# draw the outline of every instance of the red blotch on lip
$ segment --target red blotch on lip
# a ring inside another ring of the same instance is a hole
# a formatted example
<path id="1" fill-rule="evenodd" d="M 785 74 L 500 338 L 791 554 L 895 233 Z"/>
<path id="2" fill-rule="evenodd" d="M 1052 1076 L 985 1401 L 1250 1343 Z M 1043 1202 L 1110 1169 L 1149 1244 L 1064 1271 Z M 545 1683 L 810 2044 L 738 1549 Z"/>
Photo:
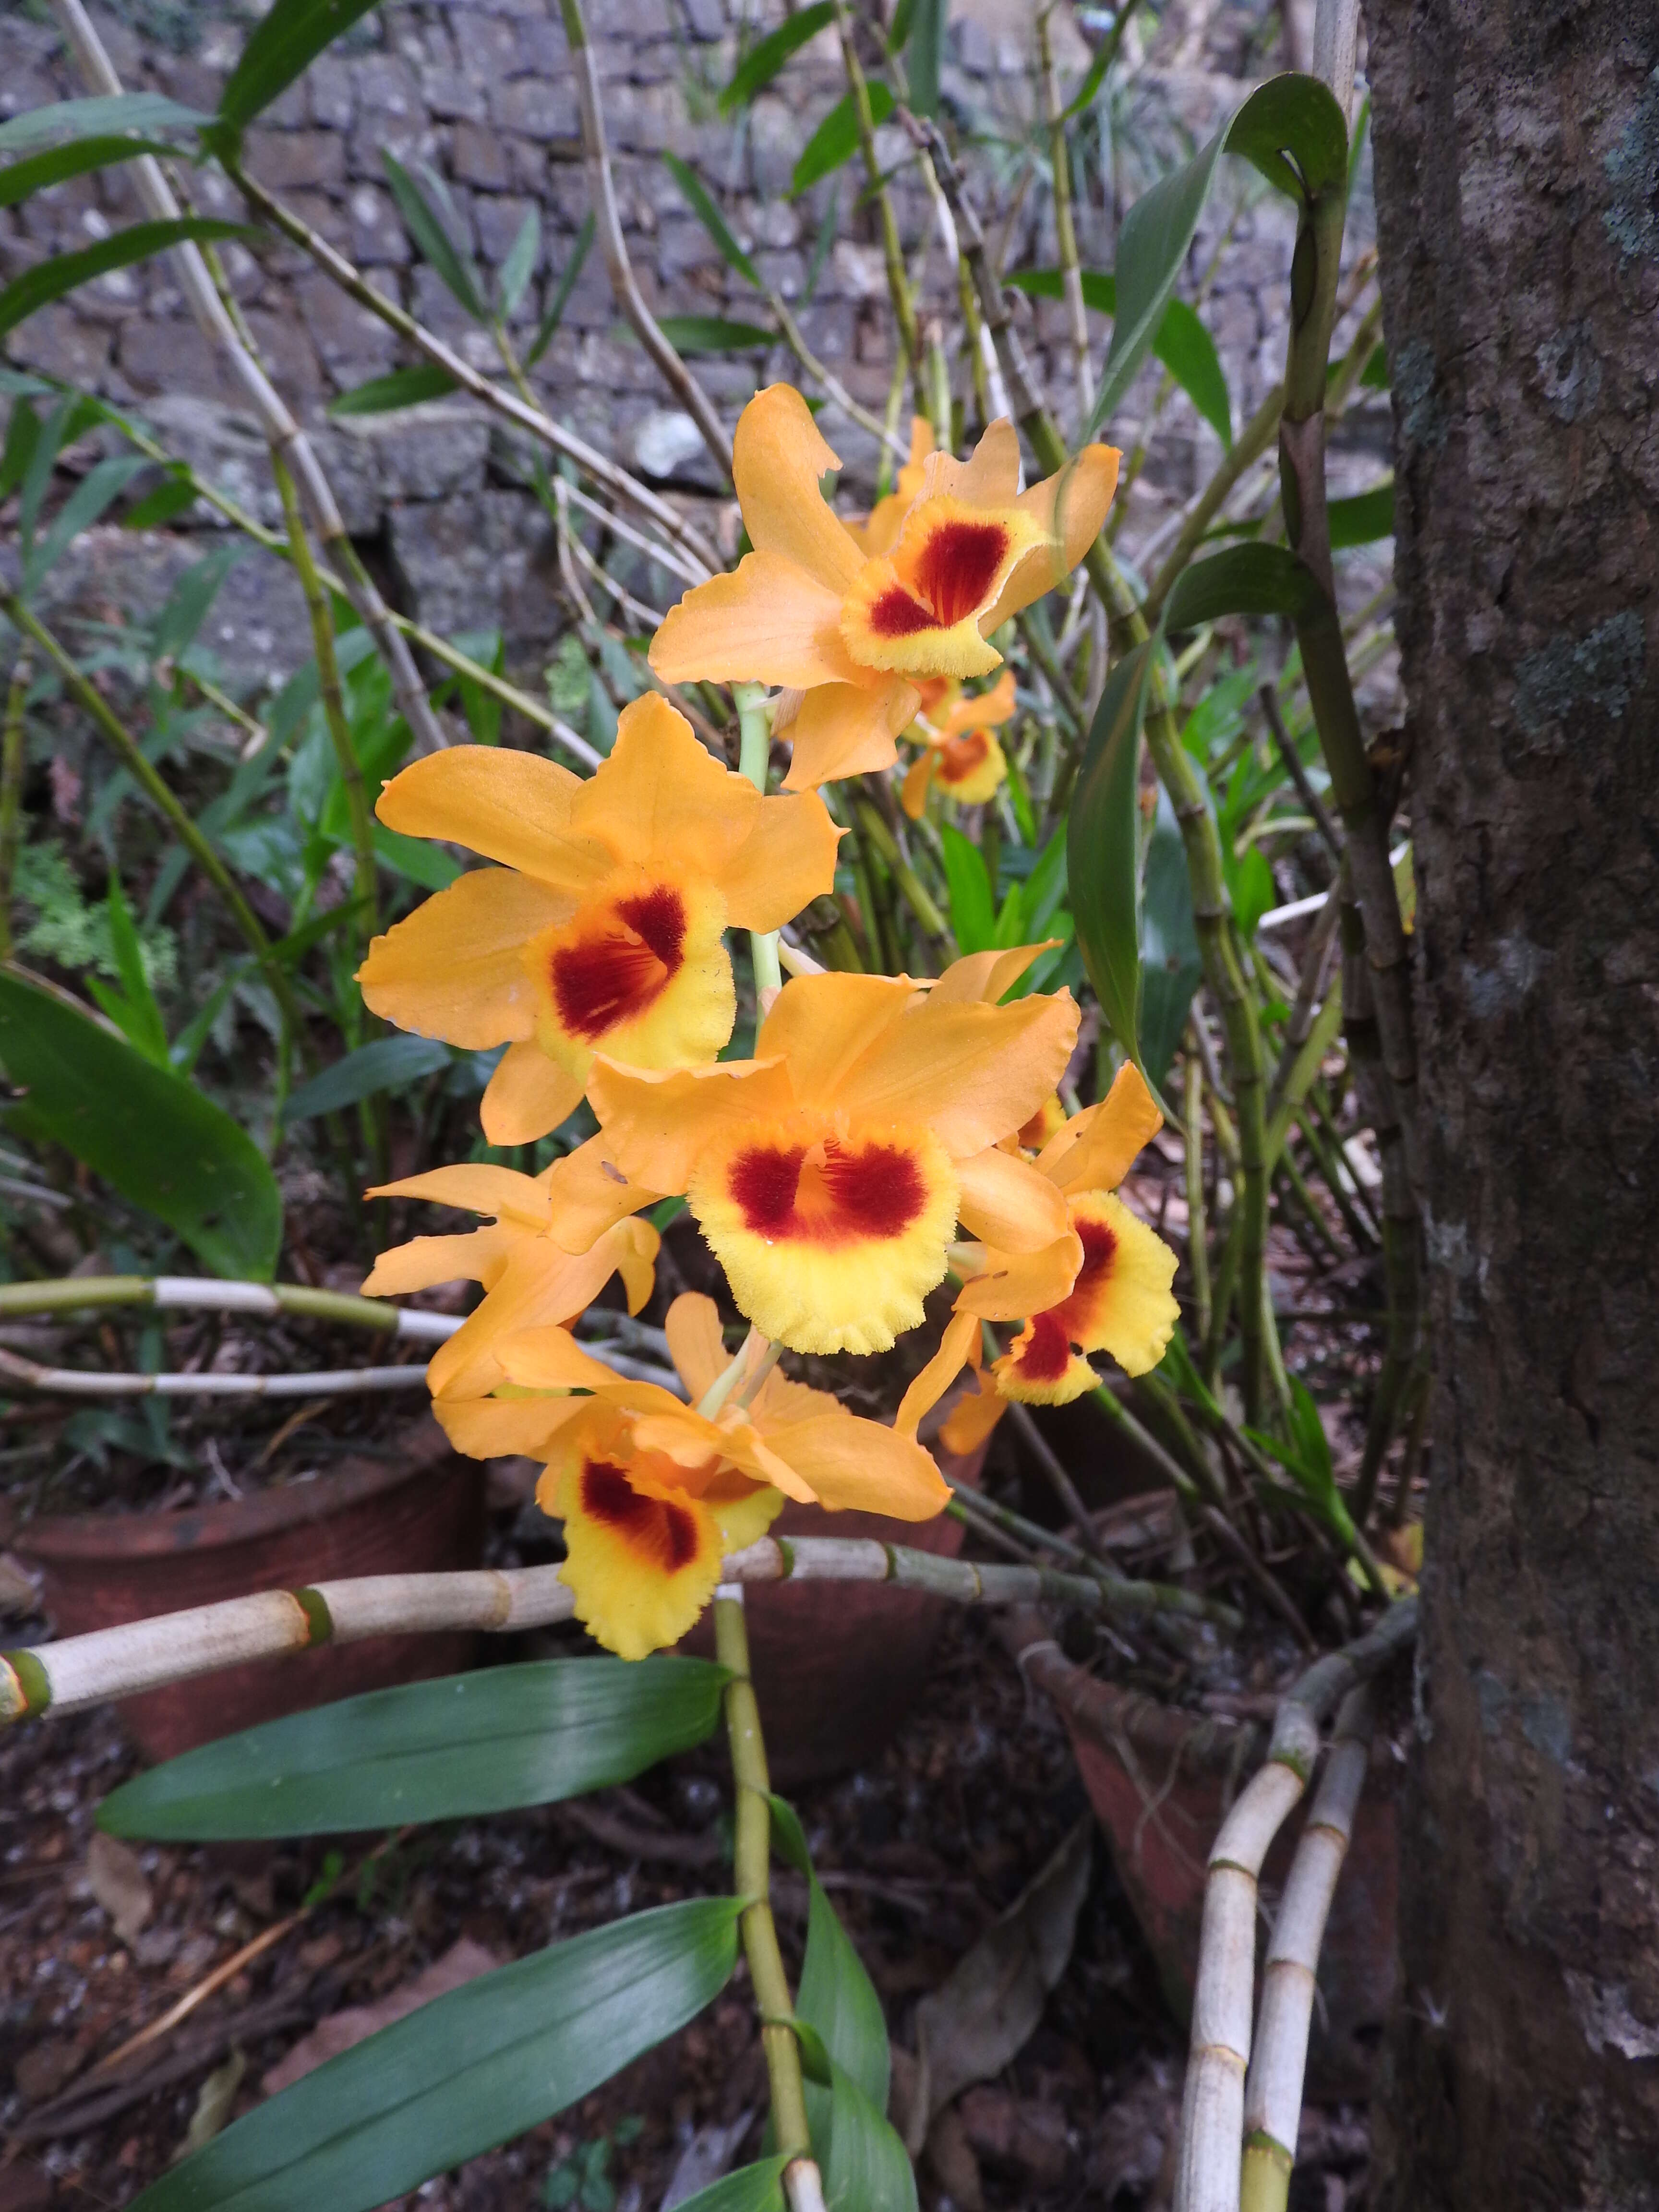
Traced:
<path id="1" fill-rule="evenodd" d="M 985 762 L 989 750 L 989 741 L 985 732 L 979 731 L 946 740 L 940 749 L 939 774 L 945 784 L 964 781 Z"/>
<path id="2" fill-rule="evenodd" d="M 915 569 L 915 582 L 941 626 L 949 627 L 980 611 L 988 596 L 1010 543 L 1006 529 L 997 522 L 957 520 L 945 521 L 933 530 L 921 550 Z"/>
<path id="3" fill-rule="evenodd" d="M 561 1022 L 569 1033 L 592 1042 L 621 1022 L 646 1012 L 682 965 L 686 923 L 683 901 L 674 888 L 663 884 L 645 894 L 617 902 L 599 933 L 554 951 L 550 964 L 550 986 Z"/>
<path id="4" fill-rule="evenodd" d="M 927 1199 L 922 1174 L 913 1157 L 897 1146 L 876 1144 L 853 1149 L 830 1140 L 825 1142 L 823 1166 L 805 1170 L 805 1148 L 751 1147 L 736 1155 L 728 1169 L 728 1189 L 750 1231 L 774 1242 L 793 1240 L 836 1246 L 859 1240 L 897 1237 L 920 1216 Z"/>
<path id="5" fill-rule="evenodd" d="M 939 626 L 935 617 L 927 608 L 896 584 L 881 592 L 870 606 L 868 620 L 871 630 L 878 637 L 896 639 L 910 636 Z"/>
<path id="6" fill-rule="evenodd" d="M 606 1462 L 585 1462 L 580 1471 L 581 1507 L 591 1518 L 622 1537 L 653 1564 L 672 1575 L 691 1563 L 698 1553 L 698 1531 L 691 1513 L 670 1501 L 643 1497 L 634 1490 L 623 1468 Z"/>
<path id="7" fill-rule="evenodd" d="M 1019 1350 L 1016 1371 L 1022 1379 L 1035 1383 L 1058 1382 L 1066 1374 L 1072 1354 L 1066 1330 L 1059 1316 L 1058 1308 L 1034 1316 L 1030 1323 L 1031 1337 Z"/>
<path id="8" fill-rule="evenodd" d="M 1079 1334 L 1092 1318 L 1091 1308 L 1109 1279 L 1120 1240 L 1108 1224 L 1084 1218 L 1073 1223 L 1085 1252 L 1082 1264 L 1067 1298 L 1050 1311 L 1057 1325 Z"/>

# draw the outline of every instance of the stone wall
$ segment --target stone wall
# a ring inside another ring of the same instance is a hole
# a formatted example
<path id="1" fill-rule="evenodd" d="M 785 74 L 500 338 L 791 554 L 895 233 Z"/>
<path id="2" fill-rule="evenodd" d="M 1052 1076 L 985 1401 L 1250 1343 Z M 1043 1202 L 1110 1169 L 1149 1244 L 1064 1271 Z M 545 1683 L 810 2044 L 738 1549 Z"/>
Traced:
<path id="1" fill-rule="evenodd" d="M 542 259 L 514 321 L 520 337 L 536 327 L 589 204 L 557 0 L 402 0 L 370 15 L 266 113 L 247 141 L 248 167 L 383 288 L 485 369 L 499 367 L 493 348 L 410 248 L 386 184 L 383 152 L 441 173 L 479 266 L 498 270 L 532 203 L 542 213 Z M 791 201 L 790 172 L 812 128 L 845 88 L 830 33 L 805 50 L 738 124 L 719 116 L 714 96 L 732 70 L 739 0 L 590 0 L 620 204 L 641 287 L 657 311 L 764 319 L 764 310 L 720 258 L 661 158 L 670 149 L 696 166 L 769 281 L 795 306 L 810 344 L 867 408 L 883 410 L 892 370 L 886 290 L 872 210 L 856 207 L 857 171 Z M 409 360 L 392 331 L 340 294 L 301 253 L 278 241 L 226 252 L 236 295 L 276 381 L 316 434 L 350 527 L 405 608 L 440 630 L 502 628 L 514 668 L 539 671 L 562 625 L 550 534 L 511 447 L 471 404 L 441 402 L 405 415 L 328 422 L 329 399 Z M 276 514 L 258 434 L 223 386 L 165 262 L 117 272 L 39 314 L 14 336 L 11 354 L 125 404 L 268 520 Z M 534 379 L 550 410 L 656 484 L 691 495 L 713 490 L 706 455 L 617 311 L 596 250 Z M 1209 129 L 1237 96 L 1239 76 L 1275 67 L 1271 12 L 1258 0 L 1221 8 L 1170 0 L 1152 48 L 1100 137 L 1118 204 Z M 1028 10 L 1017 0 L 964 0 L 952 10 L 945 97 L 978 137 L 969 171 L 1006 267 L 1052 265 L 1055 257 L 1047 185 L 1027 159 L 1032 104 Z M 1218 195 L 1192 257 L 1241 422 L 1280 370 L 1291 226 L 1288 209 L 1237 169 Z M 131 0 L 98 20 L 125 82 L 210 108 L 246 34 L 247 9 Z M 134 215 L 129 183 L 116 170 L 64 185 L 0 217 L 0 276 L 105 234 Z M 287 576 L 260 558 L 234 571 L 216 614 L 216 644 L 230 665 L 276 675 L 306 656 L 302 622 Z M 154 605 L 198 549 L 206 517 L 158 538 L 90 532 L 62 587 L 122 608 Z M 76 91 L 51 23 L 15 9 L 0 19 L 0 116 Z M 1165 414 L 1135 500 L 1149 526 L 1214 463 L 1216 437 L 1179 398 Z M 927 295 L 949 309 L 952 281 L 921 191 L 902 173 L 894 183 L 906 245 L 924 254 Z M 781 346 L 766 357 L 703 357 L 696 373 L 730 420 L 757 382 L 792 372 Z M 1058 307 L 1022 303 L 1022 319 L 1062 420 L 1075 416 Z M 1361 480 L 1374 480 L 1386 442 L 1386 407 L 1371 406 L 1344 434 Z M 823 422 L 856 486 L 873 477 L 874 442 L 829 410 Z M 1115 213 L 1091 201 L 1079 211 L 1085 261 L 1111 267 Z M 1149 371 L 1110 432 L 1127 448 L 1158 378 Z M 205 170 L 196 186 L 202 211 L 240 215 L 226 185 Z M 832 193 L 837 226 L 809 301 L 802 295 Z M 1088 49 L 1060 10 L 1064 70 L 1073 82 Z M 1361 195 L 1350 251 L 1369 241 L 1370 202 Z M 904 142 L 889 131 L 881 149 L 896 164 Z"/>

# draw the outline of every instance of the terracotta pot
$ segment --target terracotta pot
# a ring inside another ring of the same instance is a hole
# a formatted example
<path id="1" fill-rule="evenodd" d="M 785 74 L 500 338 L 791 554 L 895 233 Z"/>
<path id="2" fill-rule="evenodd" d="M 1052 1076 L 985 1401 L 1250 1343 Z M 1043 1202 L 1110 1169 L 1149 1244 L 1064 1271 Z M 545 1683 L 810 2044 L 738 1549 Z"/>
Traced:
<path id="1" fill-rule="evenodd" d="M 785 1789 L 866 1766 L 887 1747 L 921 1692 L 949 1601 L 878 1584 L 789 1583 L 751 1585 L 745 1596 L 753 1674 L 773 1781 Z M 927 1523 L 904 1522 L 864 1512 L 836 1512 L 791 1502 L 773 1525 L 774 1533 L 787 1537 L 872 1538 L 952 1558 L 960 1553 L 966 1532 L 960 1522 L 944 1513 Z M 953 1479 L 976 1485 L 986 1452 L 983 1446 L 964 1458 L 934 1449 L 939 1463 Z M 679 1648 L 701 1656 L 714 1656 L 712 1616 L 705 1615 Z"/>
<path id="2" fill-rule="evenodd" d="M 44 1605 L 60 1638 L 273 1588 L 294 1588 L 343 1577 L 464 1568 L 480 1563 L 484 1525 L 484 1465 L 455 1454 L 429 1416 L 409 1430 L 394 1459 L 352 1459 L 316 1480 L 214 1505 L 164 1513 L 43 1517 L 21 1526 L 11 1537 L 11 1548 L 42 1570 Z M 384 1638 L 246 1664 L 128 1699 L 118 1708 L 142 1752 L 158 1760 L 265 1720 L 392 1684 L 459 1671 L 472 1660 L 475 1638 L 453 1634 Z"/>
<path id="3" fill-rule="evenodd" d="M 1267 1730 L 1260 1726 L 1193 1714 L 1097 1680 L 1060 1655 L 1042 1623 L 1011 1623 L 1010 1643 L 1026 1645 L 1025 1669 L 1051 1695 L 1065 1722 L 1090 1800 L 1109 1843 L 1120 1881 L 1156 1963 L 1167 2002 L 1182 2023 L 1189 2021 L 1197 1962 L 1206 1859 L 1222 1818 L 1266 1750 Z M 1398 1853 L 1395 1786 L 1400 1765 L 1385 1741 L 1375 1749 L 1322 1948 L 1308 2073 L 1310 2094 L 1327 2099 L 1364 2097 L 1395 1985 Z M 1285 1879 L 1305 1812 L 1305 1802 L 1275 1840 L 1262 1875 L 1263 1899 L 1273 1906 Z"/>

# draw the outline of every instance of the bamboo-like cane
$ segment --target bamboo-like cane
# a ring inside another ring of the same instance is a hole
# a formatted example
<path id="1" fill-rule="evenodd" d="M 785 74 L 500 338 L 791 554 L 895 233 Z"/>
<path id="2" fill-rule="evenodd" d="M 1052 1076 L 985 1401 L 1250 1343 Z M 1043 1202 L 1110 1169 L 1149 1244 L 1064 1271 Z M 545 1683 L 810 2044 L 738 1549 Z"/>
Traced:
<path id="1" fill-rule="evenodd" d="M 380 594 L 355 555 L 334 495 L 309 440 L 235 330 L 199 247 L 187 241 L 174 249 L 173 260 L 186 299 L 202 334 L 225 361 L 232 377 L 252 406 L 270 446 L 290 465 L 320 539 L 340 564 L 343 588 L 372 635 L 390 673 L 394 697 L 422 750 L 438 750 L 447 744 L 406 643 L 394 626 Z M 56 12 L 82 78 L 93 93 L 112 97 L 123 92 L 119 77 L 80 0 L 56 0 Z M 132 163 L 137 192 L 151 216 L 160 220 L 177 220 L 180 208 L 159 161 L 146 154 Z"/>
<path id="2" fill-rule="evenodd" d="M 280 1314 L 371 1328 L 400 1340 L 436 1343 L 445 1341 L 462 1326 L 462 1316 L 396 1307 L 384 1300 L 295 1285 L 163 1276 L 88 1276 L 0 1285 L 0 1323 L 15 1318 L 81 1310 L 136 1306 L 166 1310 L 238 1311 L 269 1316 Z"/>
<path id="3" fill-rule="evenodd" d="M 1418 1624 L 1415 1597 L 1396 1602 L 1369 1633 L 1310 1668 L 1279 1703 L 1266 1761 L 1225 1819 L 1210 1854 L 1177 2160 L 1174 2212 L 1240 2212 L 1245 2083 L 1250 2053 L 1256 1915 L 1260 1869 L 1277 1832 L 1303 1795 L 1320 1747 L 1320 1726 L 1334 1707 L 1413 1639 Z"/>
<path id="4" fill-rule="evenodd" d="M 276 1654 L 375 1635 L 468 1629 L 493 1632 L 548 1626 L 574 1618 L 574 1596 L 556 1565 L 536 1568 L 364 1577 L 234 1599 L 0 1655 L 0 1725 L 46 1712 L 70 1711 Z M 812 1539 L 784 1541 L 768 1536 L 724 1560 L 721 1577 L 729 1583 L 821 1581 L 887 1583 L 970 1605 L 1030 1606 L 1043 1601 L 1087 1610 L 1158 1610 L 1153 1586 L 1126 1583 L 1109 1591 L 1097 1580 L 1030 1566 L 970 1563 L 871 1540 Z"/>
<path id="5" fill-rule="evenodd" d="M 1370 1689 L 1361 1685 L 1343 1701 L 1325 1771 L 1295 1856 L 1267 1956 L 1255 2040 L 1245 2089 L 1241 2191 L 1241 2212 L 1285 2212 L 1296 2148 L 1319 1954 L 1335 1887 L 1351 1838 L 1354 1815 L 1367 1768 L 1374 1717 Z"/>
<path id="6" fill-rule="evenodd" d="M 102 1400 L 137 1397 L 243 1399 L 369 1395 L 426 1388 L 426 1366 L 420 1364 L 264 1374 L 76 1370 L 49 1367 L 0 1348 L 0 1383 L 16 1389 Z"/>

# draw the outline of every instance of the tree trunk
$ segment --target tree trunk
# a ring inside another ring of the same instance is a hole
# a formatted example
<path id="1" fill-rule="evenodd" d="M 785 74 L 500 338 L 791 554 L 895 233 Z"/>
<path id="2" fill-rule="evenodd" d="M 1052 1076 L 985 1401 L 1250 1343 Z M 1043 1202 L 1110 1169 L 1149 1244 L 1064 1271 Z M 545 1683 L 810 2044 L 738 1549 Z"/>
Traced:
<path id="1" fill-rule="evenodd" d="M 1380 250 L 1396 428 L 1399 623 L 1412 724 L 1425 1197 L 1437 1371 L 1413 1805 L 1405 1842 L 1402 2000 L 1384 2071 L 1376 2203 L 1393 2212 L 1633 2212 L 1659 2206 L 1659 6 L 1634 0 L 1369 0 Z"/>

